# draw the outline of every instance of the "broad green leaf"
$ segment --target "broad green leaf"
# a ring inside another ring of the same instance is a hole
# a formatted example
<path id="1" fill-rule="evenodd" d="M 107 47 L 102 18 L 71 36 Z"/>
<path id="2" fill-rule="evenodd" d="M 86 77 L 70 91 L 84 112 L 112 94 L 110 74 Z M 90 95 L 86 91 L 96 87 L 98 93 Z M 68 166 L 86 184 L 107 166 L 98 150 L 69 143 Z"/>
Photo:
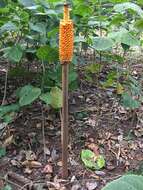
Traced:
<path id="1" fill-rule="evenodd" d="M 4 24 L 4 25 L 0 27 L 0 33 L 8 32 L 15 31 L 17 30 L 17 26 L 12 22 L 10 21 Z"/>
<path id="2" fill-rule="evenodd" d="M 12 105 L 0 106 L 0 119 L 4 121 L 5 123 L 9 123 L 12 122 L 14 117 L 15 117 L 16 112 L 19 111 L 19 107 L 20 108 L 18 104 L 10 104 Z"/>
<path id="3" fill-rule="evenodd" d="M 88 7 L 85 3 L 81 3 L 77 5 L 73 11 L 74 11 L 74 14 L 79 15 L 85 17 L 83 16 L 87 16 L 91 14 L 92 14 L 92 9 L 89 5 Z"/>
<path id="4" fill-rule="evenodd" d="M 143 31 L 143 19 L 140 19 L 136 21 L 135 24 L 135 29 L 136 27 L 139 31 Z"/>
<path id="5" fill-rule="evenodd" d="M 139 40 L 135 37 L 128 31 L 125 29 L 123 29 L 117 32 L 112 32 L 108 34 L 108 37 L 115 41 L 117 43 L 121 43 L 125 44 L 129 46 L 139 46 L 140 44 Z"/>
<path id="6" fill-rule="evenodd" d="M 115 11 L 122 12 L 127 10 L 130 9 L 136 12 L 139 16 L 143 17 L 143 9 L 142 11 L 141 7 L 134 3 L 128 2 L 124 2 L 126 3 L 121 3 L 114 6 Z"/>
<path id="7" fill-rule="evenodd" d="M 52 0 L 48 0 L 48 2 L 53 3 L 59 2 L 59 1 L 59 0 Z M 65 0 L 60 0 L 60 1 L 63 1 Z"/>
<path id="8" fill-rule="evenodd" d="M 134 109 L 139 108 L 141 105 L 142 104 L 138 101 L 134 99 L 127 93 L 123 93 L 122 96 L 122 102 L 123 106 L 127 108 Z"/>
<path id="9" fill-rule="evenodd" d="M 62 93 L 61 89 L 60 89 L 57 87 L 53 87 L 50 92 L 51 98 L 51 106 L 56 109 L 63 107 L 62 106 Z"/>
<path id="10" fill-rule="evenodd" d="M 6 185 L 2 190 L 12 190 L 12 187 L 10 185 Z"/>
<path id="11" fill-rule="evenodd" d="M 71 71 L 70 73 L 69 71 L 69 84 L 77 79 L 78 77 L 77 73 L 75 71 Z"/>
<path id="12" fill-rule="evenodd" d="M 97 73 L 99 73 L 103 66 L 100 64 L 95 63 L 91 64 L 86 67 L 86 71 L 92 73 L 92 74 Z"/>
<path id="13" fill-rule="evenodd" d="M 16 44 L 18 45 L 15 45 L 6 49 L 5 50 L 5 57 L 6 57 L 10 60 L 8 61 L 16 62 L 16 63 L 20 62 L 21 59 L 23 55 L 23 50 L 20 44 Z"/>
<path id="14" fill-rule="evenodd" d="M 86 150 L 82 150 L 81 154 L 81 158 L 84 164 L 87 168 L 94 169 L 96 168 L 95 157 L 94 151 L 93 153 L 91 150 L 85 149 Z"/>
<path id="15" fill-rule="evenodd" d="M 117 72 L 113 71 L 112 71 L 110 72 L 109 72 L 107 76 L 107 80 L 106 81 L 102 83 L 103 87 L 106 87 L 104 88 L 109 87 L 115 87 L 116 85 L 115 86 L 117 77 Z"/>
<path id="16" fill-rule="evenodd" d="M 47 10 L 45 10 L 46 15 L 57 15 L 57 12 L 55 10 L 49 9 Z"/>
<path id="17" fill-rule="evenodd" d="M 114 16 L 111 21 L 110 25 L 114 25 L 118 26 L 119 25 L 120 27 L 121 23 L 122 23 L 127 19 L 123 16 L 125 15 L 119 14 L 118 15 Z"/>
<path id="18" fill-rule="evenodd" d="M 51 93 L 44 93 L 46 94 L 41 94 L 40 99 L 46 103 L 47 105 L 51 104 L 52 98 L 50 94 Z"/>
<path id="19" fill-rule="evenodd" d="M 9 113 L 8 113 L 2 117 L 2 120 L 6 123 L 8 124 L 12 122 L 16 115 L 16 112 L 11 112 Z"/>
<path id="20" fill-rule="evenodd" d="M 96 169 L 98 170 L 103 168 L 104 166 L 105 168 L 105 160 L 103 156 L 101 155 L 96 156 L 95 153 L 90 150 L 86 149 L 84 150 L 82 150 L 81 154 L 81 158 L 86 167 L 92 169 Z"/>
<path id="21" fill-rule="evenodd" d="M 138 81 L 136 85 L 136 81 L 135 78 L 134 80 L 132 76 L 132 81 L 130 81 L 130 85 L 129 83 L 130 87 L 129 85 L 131 93 L 133 96 L 141 96 L 142 94 L 142 88 L 140 83 Z M 129 78 L 131 79 L 131 77 Z"/>
<path id="22" fill-rule="evenodd" d="M 105 28 L 106 27 L 110 24 L 109 23 L 108 21 L 102 21 L 102 22 L 94 20 L 89 20 L 88 23 L 89 26 L 95 26 L 93 27 L 97 26 L 97 27 L 101 26 Z"/>
<path id="23" fill-rule="evenodd" d="M 0 158 L 6 155 L 6 148 L 4 147 L 0 147 Z"/>
<path id="24" fill-rule="evenodd" d="M 29 23 L 30 29 L 36 32 L 38 32 L 42 34 L 46 34 L 46 23 L 40 22 L 41 23 L 32 24 L 34 23 Z"/>
<path id="25" fill-rule="evenodd" d="M 114 4 L 127 2 L 130 0 L 109 0 L 109 2 L 116 3 Z"/>
<path id="26" fill-rule="evenodd" d="M 50 105 L 54 108 L 57 109 L 62 107 L 62 93 L 61 89 L 60 89 L 57 87 L 53 87 L 50 92 L 51 93 L 46 93 L 41 95 L 40 98 L 40 99 L 46 103 L 46 104 Z"/>
<path id="27" fill-rule="evenodd" d="M 29 17 L 30 15 L 25 11 L 21 11 L 20 13 L 20 17 L 21 21 L 25 22 L 26 23 L 30 22 L 29 21 Z"/>
<path id="28" fill-rule="evenodd" d="M 143 190 L 143 176 L 133 175 L 124 175 L 126 176 L 122 176 L 122 177 L 107 184 L 102 190 Z"/>
<path id="29" fill-rule="evenodd" d="M 139 176 L 131 175 L 130 176 L 126 175 L 122 177 L 122 180 L 130 184 L 131 182 L 131 184 L 135 189 L 139 189 L 142 188 L 143 190 L 143 176 Z"/>
<path id="30" fill-rule="evenodd" d="M 19 99 L 20 97 L 19 102 L 20 106 L 23 106 L 28 105 L 32 103 L 39 97 L 41 93 L 41 89 L 39 88 L 34 87 L 31 85 L 27 85 L 23 87 L 22 87 L 19 93 Z"/>
<path id="31" fill-rule="evenodd" d="M 82 36 L 76 36 L 74 40 L 75 43 L 84 42 L 86 42 L 86 39 Z"/>
<path id="32" fill-rule="evenodd" d="M 143 5 L 143 1 L 141 0 L 137 0 L 137 2 L 139 5 Z"/>
<path id="33" fill-rule="evenodd" d="M 53 61 L 57 61 L 59 56 L 58 57 L 58 52 L 57 48 L 53 48 L 47 45 L 45 46 L 43 46 L 38 49 L 36 54 L 37 56 L 40 60 L 52 62 Z"/>
<path id="34" fill-rule="evenodd" d="M 0 106 L 0 118 L 1 118 L 6 114 L 12 112 L 17 112 L 19 109 L 19 105 L 17 104 L 10 104 L 12 105 Z"/>
<path id="35" fill-rule="evenodd" d="M 122 43 L 123 43 L 129 46 L 139 46 L 140 44 L 139 40 L 136 38 L 130 33 L 125 33 L 122 37 Z"/>
<path id="36" fill-rule="evenodd" d="M 6 4 L 5 0 L 1 0 L 0 3 L 0 8 L 4 8 L 7 4 Z"/>
<path id="37" fill-rule="evenodd" d="M 92 47 L 97 50 L 102 51 L 112 48 L 114 44 L 113 40 L 107 37 L 95 37 L 91 40 L 93 40 L 93 44 Z"/>
<path id="38" fill-rule="evenodd" d="M 108 38 L 111 38 L 113 40 L 117 43 L 122 43 L 122 36 L 129 31 L 125 30 L 127 29 L 122 29 L 116 32 L 113 31 L 113 32 L 108 33 Z"/>
<path id="39" fill-rule="evenodd" d="M 26 7 L 30 7 L 35 6 L 35 1 L 33 0 L 18 0 L 20 4 L 21 4 Z"/>
<path id="40" fill-rule="evenodd" d="M 0 8 L 0 13 L 3 14 L 8 13 L 9 12 L 9 8 L 5 7 L 4 8 Z"/>
<path id="41" fill-rule="evenodd" d="M 96 163 L 96 169 L 103 169 L 101 168 L 105 167 L 105 162 L 106 164 L 104 157 L 101 155 L 100 154 L 97 158 Z"/>
<path id="42" fill-rule="evenodd" d="M 53 37 L 55 38 L 59 30 L 58 27 L 53 28 L 52 30 L 48 31 L 47 35 L 49 39 L 50 38 L 54 38 Z"/>

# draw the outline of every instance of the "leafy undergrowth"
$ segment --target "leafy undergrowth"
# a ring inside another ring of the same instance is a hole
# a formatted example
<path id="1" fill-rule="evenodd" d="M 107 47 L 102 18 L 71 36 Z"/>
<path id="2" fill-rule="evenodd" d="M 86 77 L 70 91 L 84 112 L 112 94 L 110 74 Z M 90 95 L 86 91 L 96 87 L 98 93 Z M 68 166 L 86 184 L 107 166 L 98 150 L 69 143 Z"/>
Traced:
<path id="1" fill-rule="evenodd" d="M 74 92 L 70 93 L 69 101 L 70 103 L 70 115 L 69 132 L 70 136 L 69 151 L 69 178 L 65 180 L 61 180 L 61 155 L 60 132 L 60 113 L 54 111 L 50 108 L 37 101 L 31 106 L 25 107 L 16 115 L 14 120 L 11 124 L 4 126 L 2 122 L 0 125 L 0 135 L 1 141 L 4 146 L 0 150 L 0 172 L 1 170 L 0 188 L 3 188 L 6 183 L 7 185 L 5 190 L 11 187 L 15 190 L 24 189 L 28 186 L 32 185 L 34 189 L 68 189 L 77 190 L 75 189 L 100 190 L 109 181 L 119 178 L 122 174 L 129 173 L 143 174 L 143 142 L 142 137 L 143 133 L 142 112 L 142 107 L 135 112 L 131 111 L 128 111 L 122 107 L 114 96 L 114 92 L 112 88 L 109 88 L 105 90 L 92 83 L 85 82 L 83 72 L 79 70 L 80 74 L 79 89 Z M 97 162 L 97 157 L 102 156 L 102 160 L 99 160 L 99 165 L 102 164 L 102 168 L 98 168 L 96 163 L 95 168 L 89 168 L 86 160 L 81 158 L 81 154 L 83 150 L 89 150 L 91 155 L 95 155 L 94 158 Z M 11 95 L 14 89 L 16 89 L 18 85 L 15 81 L 10 80 L 8 84 L 8 102 L 14 102 L 14 97 Z M 0 79 L 2 85 L 4 81 L 3 76 Z"/>

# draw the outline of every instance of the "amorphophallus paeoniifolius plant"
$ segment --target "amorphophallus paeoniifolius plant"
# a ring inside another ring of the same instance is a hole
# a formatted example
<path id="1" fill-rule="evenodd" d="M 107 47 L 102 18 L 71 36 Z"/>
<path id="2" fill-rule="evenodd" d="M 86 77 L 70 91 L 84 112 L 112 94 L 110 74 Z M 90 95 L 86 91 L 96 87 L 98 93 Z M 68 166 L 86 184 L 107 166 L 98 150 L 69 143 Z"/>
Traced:
<path id="1" fill-rule="evenodd" d="M 69 63 L 71 62 L 73 54 L 74 35 L 73 24 L 72 20 L 70 19 L 69 6 L 66 2 L 64 5 L 64 16 L 62 20 L 60 21 L 59 47 L 59 58 L 62 65 L 62 115 L 61 122 L 62 120 L 61 131 L 62 152 L 62 176 L 63 178 L 67 178 L 68 174 L 68 77 Z"/>

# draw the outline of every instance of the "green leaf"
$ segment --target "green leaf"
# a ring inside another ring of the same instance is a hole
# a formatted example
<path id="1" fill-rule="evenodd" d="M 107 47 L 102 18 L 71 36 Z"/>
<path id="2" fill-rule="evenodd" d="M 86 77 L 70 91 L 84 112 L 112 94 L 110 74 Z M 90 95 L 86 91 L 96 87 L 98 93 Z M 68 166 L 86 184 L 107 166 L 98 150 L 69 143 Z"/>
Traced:
<path id="1" fill-rule="evenodd" d="M 39 88 L 34 87 L 31 85 L 27 85 L 23 87 L 22 87 L 19 93 L 19 99 L 20 97 L 19 102 L 20 106 L 23 106 L 28 105 L 32 103 L 38 98 L 41 93 L 41 89 Z"/>
<path id="2" fill-rule="evenodd" d="M 82 36 L 76 36 L 74 40 L 75 43 L 84 42 L 86 42 L 86 39 Z"/>
<path id="3" fill-rule="evenodd" d="M 69 84 L 76 80 L 78 77 L 77 73 L 75 71 L 71 71 L 70 73 L 69 71 Z"/>
<path id="4" fill-rule="evenodd" d="M 46 103 L 48 105 L 50 104 L 53 108 L 57 109 L 62 107 L 62 93 L 61 89 L 60 89 L 57 87 L 53 87 L 50 92 L 51 93 L 47 92 L 47 93 L 41 95 L 40 98 L 40 99 Z"/>
<path id="5" fill-rule="evenodd" d="M 122 29 L 116 32 L 113 31 L 113 32 L 108 33 L 108 37 L 115 41 L 117 43 L 122 43 L 122 37 L 125 33 L 129 32 L 125 29 Z"/>
<path id="6" fill-rule="evenodd" d="M 117 72 L 113 71 L 109 72 L 107 76 L 107 80 L 106 81 L 102 83 L 103 87 L 107 88 L 108 87 L 115 87 L 115 85 L 117 77 Z"/>
<path id="7" fill-rule="evenodd" d="M 30 29 L 36 32 L 38 32 L 42 34 L 46 34 L 46 23 L 42 22 L 34 24 L 33 23 L 29 23 Z"/>
<path id="8" fill-rule="evenodd" d="M 6 155 L 6 148 L 4 147 L 0 147 L 0 158 Z"/>
<path id="9" fill-rule="evenodd" d="M 53 108 L 57 109 L 62 107 L 62 90 L 57 87 L 53 87 L 50 92 L 51 98 L 51 103 L 50 103 Z"/>
<path id="10" fill-rule="evenodd" d="M 5 50 L 5 57 L 6 57 L 10 60 L 8 61 L 16 62 L 20 62 L 21 59 L 23 54 L 23 50 L 20 44 L 16 44 L 18 45 L 15 45 L 6 49 Z"/>
<path id="11" fill-rule="evenodd" d="M 111 21 L 110 25 L 114 25 L 118 26 L 119 25 L 120 27 L 121 23 L 122 23 L 126 20 L 125 19 L 124 15 L 120 14 L 118 14 L 114 16 Z"/>
<path id="12" fill-rule="evenodd" d="M 138 46 L 140 45 L 140 41 L 135 37 L 127 30 L 125 29 L 123 29 L 117 32 L 112 32 L 108 34 L 108 37 L 115 41 L 117 43 L 121 43 L 125 44 L 129 46 Z"/>
<path id="13" fill-rule="evenodd" d="M 10 185 L 6 185 L 2 190 L 12 190 L 12 187 Z"/>
<path id="14" fill-rule="evenodd" d="M 2 118 L 5 123 L 11 123 L 13 120 L 16 114 L 15 112 L 10 112 L 12 113 L 7 113 L 7 114 L 2 117 L 4 118 Z"/>
<path id="15" fill-rule="evenodd" d="M 140 19 L 136 21 L 135 24 L 135 29 L 136 27 L 139 31 L 143 31 L 143 19 Z"/>
<path id="16" fill-rule="evenodd" d="M 93 43 L 92 47 L 97 50 L 102 51 L 112 48 L 114 44 L 113 40 L 107 37 L 94 37 L 93 39 Z"/>
<path id="17" fill-rule="evenodd" d="M 122 102 L 123 106 L 127 108 L 134 109 L 139 108 L 141 105 L 142 104 L 138 101 L 134 99 L 127 93 L 123 93 L 122 96 Z"/>
<path id="18" fill-rule="evenodd" d="M 45 13 L 48 15 L 57 15 L 57 12 L 55 10 L 49 9 L 44 11 L 46 12 Z"/>
<path id="19" fill-rule="evenodd" d="M 51 104 L 52 98 L 50 94 L 51 93 L 44 93 L 46 94 L 41 94 L 40 99 L 46 103 L 47 105 Z"/>
<path id="20" fill-rule="evenodd" d="M 79 15 L 84 17 L 89 15 L 92 14 L 92 7 L 88 6 L 87 5 L 83 3 L 79 3 L 75 8 L 74 10 L 74 14 Z"/>
<path id="21" fill-rule="evenodd" d="M 141 0 L 137 0 L 137 2 L 139 5 L 143 5 L 143 1 Z"/>
<path id="22" fill-rule="evenodd" d="M 122 180 L 130 184 L 130 182 L 132 186 L 136 189 L 140 189 L 142 187 L 143 190 L 143 176 L 138 176 L 132 175 L 128 176 L 126 175 L 122 177 Z"/>
<path id="23" fill-rule="evenodd" d="M 57 61 L 59 56 L 58 55 L 58 49 L 57 48 L 53 48 L 47 45 L 45 46 L 43 46 L 38 49 L 36 55 L 37 53 L 37 56 L 40 60 L 52 62 L 53 61 Z"/>
<path id="24" fill-rule="evenodd" d="M 97 158 L 96 164 L 97 162 L 96 169 L 103 169 L 101 168 L 105 167 L 105 162 L 106 164 L 104 157 L 101 155 L 100 154 Z"/>
<path id="25" fill-rule="evenodd" d="M 59 2 L 59 0 L 48 0 L 48 2 L 53 3 Z M 64 1 L 65 0 L 60 0 L 60 2 Z"/>
<path id="26" fill-rule="evenodd" d="M 122 176 L 122 177 L 107 184 L 102 190 L 143 190 L 143 176 L 133 175 L 124 175 L 126 176 Z"/>
<path id="27" fill-rule="evenodd" d="M 22 22 L 28 23 L 29 21 L 29 19 L 30 15 L 25 11 L 21 11 L 20 14 L 20 18 Z"/>
<path id="28" fill-rule="evenodd" d="M 91 64 L 87 66 L 86 67 L 86 71 L 92 73 L 92 74 L 99 73 L 103 66 L 100 64 L 92 63 L 94 64 Z"/>
<path id="29" fill-rule="evenodd" d="M 12 112 L 17 112 L 19 109 L 19 105 L 17 104 L 10 104 L 12 105 L 0 106 L 0 118 L 1 118 L 6 114 Z"/>
<path id="30" fill-rule="evenodd" d="M 12 22 L 10 21 L 4 24 L 4 25 L 0 27 L 0 33 L 8 32 L 15 31 L 17 30 L 17 26 Z"/>
<path id="31" fill-rule="evenodd" d="M 7 5 L 5 1 L 6 0 L 1 0 L 0 3 L 0 8 L 2 8 L 6 6 Z"/>
<path id="32" fill-rule="evenodd" d="M 95 160 L 95 156 L 94 152 L 90 151 L 92 150 L 84 149 L 86 150 L 82 150 L 81 154 L 81 158 L 85 166 L 90 169 L 95 169 L 96 168 L 96 164 L 94 158 Z"/>
<path id="33" fill-rule="evenodd" d="M 136 12 L 139 16 L 143 17 L 143 9 L 142 11 L 141 7 L 134 3 L 128 2 L 124 2 L 126 3 L 121 3 L 114 6 L 115 11 L 119 12 L 123 12 L 129 9 L 130 9 Z"/>
<path id="34" fill-rule="evenodd" d="M 35 6 L 35 1 L 33 0 L 18 0 L 20 4 L 21 4 L 26 7 L 30 7 Z"/>
<path id="35" fill-rule="evenodd" d="M 122 37 L 122 43 L 123 43 L 129 46 L 139 46 L 140 45 L 140 41 L 130 33 L 128 32 L 129 33 L 125 33 Z"/>
<path id="36" fill-rule="evenodd" d="M 14 118 L 17 111 L 19 111 L 19 105 L 17 104 L 10 104 L 12 105 L 0 106 L 0 119 L 2 119 L 5 123 L 9 123 L 13 121 L 13 117 Z"/>
<path id="37" fill-rule="evenodd" d="M 4 8 L 0 8 L 0 14 L 4 14 L 9 12 L 9 8 L 5 7 Z"/>

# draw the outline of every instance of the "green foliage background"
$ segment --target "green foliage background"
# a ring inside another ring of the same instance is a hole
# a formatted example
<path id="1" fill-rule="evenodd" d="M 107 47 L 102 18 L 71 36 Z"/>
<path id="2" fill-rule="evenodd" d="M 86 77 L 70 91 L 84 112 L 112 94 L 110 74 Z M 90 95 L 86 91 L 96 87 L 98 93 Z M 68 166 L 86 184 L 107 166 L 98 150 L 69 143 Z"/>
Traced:
<path id="1" fill-rule="evenodd" d="M 103 88 L 112 87 L 116 89 L 118 95 L 120 96 L 121 102 L 124 106 L 130 109 L 136 109 L 141 106 L 142 98 L 142 91 L 140 81 L 137 81 L 132 75 L 130 69 L 124 69 L 124 62 L 126 53 L 130 51 L 133 46 L 142 46 L 143 16 L 143 2 L 140 0 L 130 1 L 132 0 L 91 0 L 85 1 L 79 0 L 69 1 L 72 7 L 71 16 L 74 21 L 75 27 L 75 54 L 70 68 L 69 81 L 70 90 L 74 90 L 78 85 L 78 76 L 77 74 L 78 58 L 83 51 L 92 50 L 100 59 L 100 63 L 94 63 L 85 68 L 85 77 L 88 82 L 93 82 L 93 75 L 99 75 L 104 67 L 101 63 L 102 61 L 114 63 L 115 66 L 107 76 L 105 81 L 100 83 Z M 61 95 L 61 68 L 58 57 L 58 37 L 59 23 L 62 18 L 63 8 L 63 1 L 55 0 L 0 0 L 0 56 L 9 62 L 9 75 L 15 77 L 31 75 L 31 71 L 29 69 L 34 64 L 39 69 L 36 77 L 38 81 L 35 87 L 29 84 L 25 87 L 21 86 L 24 91 L 25 97 L 18 96 L 19 100 L 17 104 L 21 107 L 32 103 L 39 98 L 46 103 L 50 104 L 54 108 L 61 108 L 61 98 L 53 105 L 57 98 L 56 94 Z M 117 47 L 120 47 L 123 54 L 117 52 L 113 54 L 113 49 L 117 49 Z M 0 114 L 2 119 L 5 115 L 1 110 Z M 121 82 L 120 78 L 125 78 Z M 27 91 L 29 87 L 29 92 Z"/>

